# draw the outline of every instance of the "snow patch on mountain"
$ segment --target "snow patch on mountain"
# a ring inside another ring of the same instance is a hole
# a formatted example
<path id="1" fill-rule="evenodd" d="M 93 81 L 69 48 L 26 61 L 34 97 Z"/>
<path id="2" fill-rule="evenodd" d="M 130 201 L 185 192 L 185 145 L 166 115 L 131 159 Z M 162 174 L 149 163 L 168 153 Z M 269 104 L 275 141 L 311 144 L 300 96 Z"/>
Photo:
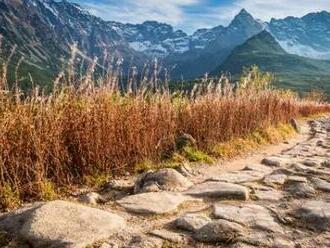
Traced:
<path id="1" fill-rule="evenodd" d="M 277 40 L 283 49 L 289 53 L 298 55 L 311 58 L 318 59 L 330 59 L 330 50 L 326 51 L 318 51 L 315 49 L 313 47 L 301 44 L 299 42 L 292 40 Z"/>

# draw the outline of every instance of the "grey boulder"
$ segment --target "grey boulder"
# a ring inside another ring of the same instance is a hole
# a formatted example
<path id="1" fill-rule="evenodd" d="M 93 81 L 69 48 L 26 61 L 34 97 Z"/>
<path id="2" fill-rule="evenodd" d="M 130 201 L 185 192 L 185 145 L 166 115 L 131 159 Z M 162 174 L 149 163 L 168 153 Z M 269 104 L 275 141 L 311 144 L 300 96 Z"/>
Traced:
<path id="1" fill-rule="evenodd" d="M 54 247 L 83 248 L 99 240 L 107 238 L 111 235 L 125 228 L 126 223 L 123 218 L 115 214 L 109 212 L 64 201 L 53 201 L 46 203 L 37 203 L 28 208 L 18 210 L 2 217 L 0 221 L 0 229 L 6 230 L 29 242 L 34 247 Z"/>

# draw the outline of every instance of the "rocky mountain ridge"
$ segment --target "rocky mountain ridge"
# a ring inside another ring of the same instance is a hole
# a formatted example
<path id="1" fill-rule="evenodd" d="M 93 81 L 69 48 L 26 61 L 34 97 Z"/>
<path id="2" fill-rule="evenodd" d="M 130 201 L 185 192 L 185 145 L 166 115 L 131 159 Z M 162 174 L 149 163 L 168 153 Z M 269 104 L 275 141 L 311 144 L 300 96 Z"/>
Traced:
<path id="1" fill-rule="evenodd" d="M 162 65 L 170 70 L 171 78 L 176 79 L 180 78 L 192 79 L 212 71 L 222 64 L 234 49 L 265 29 L 269 31 L 286 51 L 315 58 L 328 58 L 330 48 L 329 44 L 330 34 L 330 14 L 326 11 L 309 14 L 301 18 L 295 18 L 291 17 L 281 20 L 272 19 L 269 23 L 264 23 L 256 19 L 245 10 L 241 10 L 227 27 L 219 26 L 208 29 L 200 29 L 191 35 L 189 35 L 181 30 L 176 30 L 170 25 L 153 21 L 147 21 L 141 24 L 127 24 L 111 21 L 106 21 L 92 15 L 78 5 L 65 0 L 59 2 L 52 0 L 0 0 L 0 33 L 8 55 L 11 47 L 16 46 L 16 63 L 22 55 L 25 64 L 29 66 L 25 71 L 30 71 L 34 68 L 43 71 L 48 71 L 50 75 L 61 70 L 63 64 L 70 56 L 72 44 L 77 43 L 77 52 L 80 56 L 76 63 L 87 63 L 97 57 L 100 65 L 105 65 L 118 60 L 122 61 L 127 72 L 130 66 L 135 65 L 141 69 L 145 64 L 150 63 L 155 57 L 159 58 Z"/>

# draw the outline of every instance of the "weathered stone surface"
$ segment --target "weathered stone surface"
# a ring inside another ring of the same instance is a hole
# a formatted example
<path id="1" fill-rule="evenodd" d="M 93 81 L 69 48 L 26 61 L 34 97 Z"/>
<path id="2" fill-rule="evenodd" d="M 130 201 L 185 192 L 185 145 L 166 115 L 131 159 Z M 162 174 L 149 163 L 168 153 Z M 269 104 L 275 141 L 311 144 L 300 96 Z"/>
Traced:
<path id="1" fill-rule="evenodd" d="M 160 238 L 147 235 L 135 235 L 127 246 L 124 247 L 127 248 L 162 248 L 163 246 L 163 239 L 160 239 Z"/>
<path id="2" fill-rule="evenodd" d="M 313 178 L 315 179 L 312 179 L 313 184 L 315 185 L 316 189 L 326 192 L 330 192 L 330 183 L 324 180 L 317 178 Z"/>
<path id="3" fill-rule="evenodd" d="M 269 236 L 267 232 L 253 231 L 252 232 L 246 235 L 239 237 L 238 240 L 239 242 L 243 242 L 244 244 L 253 245 L 253 247 L 271 247 L 272 240 Z"/>
<path id="4" fill-rule="evenodd" d="M 264 201 L 278 201 L 283 198 L 283 193 L 281 191 L 273 190 L 256 190 L 254 193 L 256 199 Z"/>
<path id="5" fill-rule="evenodd" d="M 308 182 L 306 178 L 307 177 L 295 176 L 289 176 L 288 178 L 287 176 L 285 183 L 306 183 Z"/>
<path id="6" fill-rule="evenodd" d="M 267 166 L 260 164 L 251 164 L 247 165 L 244 169 L 244 170 L 249 171 L 257 171 L 261 172 L 265 174 L 269 174 L 274 170 L 268 166 Z"/>
<path id="7" fill-rule="evenodd" d="M 148 233 L 152 235 L 168 241 L 175 243 L 182 243 L 184 241 L 184 237 L 181 235 L 177 233 L 172 232 L 164 229 L 159 229 L 161 230 L 154 230 Z"/>
<path id="8" fill-rule="evenodd" d="M 274 185 L 283 185 L 285 182 L 287 178 L 287 175 L 285 174 L 272 174 L 267 176 L 266 176 L 264 180 L 264 183 L 271 186 Z"/>
<path id="9" fill-rule="evenodd" d="M 285 188 L 286 190 L 296 197 L 300 197 L 305 198 L 314 196 L 316 192 L 315 193 L 315 189 L 308 184 L 307 183 L 299 182 L 293 182 L 291 183 L 286 185 Z"/>
<path id="10" fill-rule="evenodd" d="M 330 204 L 329 202 L 321 201 L 307 201 L 302 204 L 295 212 L 295 217 L 296 217 L 302 220 L 307 226 L 307 227 L 320 231 L 329 231 L 330 229 Z"/>
<path id="11" fill-rule="evenodd" d="M 97 205 L 99 203 L 105 203 L 106 201 L 106 199 L 104 198 L 99 194 L 95 192 L 91 192 L 81 196 L 79 199 L 79 201 L 86 204 Z"/>
<path id="12" fill-rule="evenodd" d="M 171 212 L 176 210 L 178 206 L 186 201 L 191 201 L 196 199 L 190 198 L 192 197 L 185 196 L 179 193 L 165 192 L 152 192 L 148 193 L 144 193 L 135 195 L 128 196 L 116 202 L 127 210 L 131 212 L 142 214 L 163 214 Z"/>
<path id="13" fill-rule="evenodd" d="M 282 228 L 275 220 L 269 210 L 262 206 L 251 204 L 237 206 L 225 204 L 215 204 L 213 213 L 216 218 L 223 219 L 241 224 L 250 227 L 277 233 L 281 233 L 283 232 Z"/>
<path id="14" fill-rule="evenodd" d="M 0 228 L 8 231 L 21 237 L 26 240 L 35 247 L 59 247 L 82 248 L 99 240 L 107 238 L 111 235 L 125 228 L 125 220 L 121 217 L 109 212 L 72 203 L 63 201 L 54 201 L 46 203 L 36 204 L 29 208 L 13 212 L 0 221 Z"/>
<path id="15" fill-rule="evenodd" d="M 290 163 L 290 161 L 286 158 L 277 157 L 273 156 L 269 156 L 271 157 L 267 157 L 262 160 L 261 163 L 268 166 L 274 167 L 278 167 L 283 166 Z"/>
<path id="16" fill-rule="evenodd" d="M 138 177 L 135 184 L 134 191 L 136 193 L 140 193 L 160 191 L 182 191 L 186 190 L 193 185 L 191 181 L 177 171 L 170 168 L 165 168 L 155 172 L 151 171 L 144 173 Z"/>
<path id="17" fill-rule="evenodd" d="M 176 219 L 174 223 L 177 228 L 188 231 L 194 232 L 202 227 L 208 223 L 212 220 L 208 217 L 204 215 L 192 214 L 186 214 Z"/>
<path id="18" fill-rule="evenodd" d="M 247 188 L 243 186 L 235 184 L 222 182 L 204 182 L 206 183 L 199 184 L 192 187 L 192 188 L 185 192 L 185 194 L 194 196 L 199 197 L 205 197 L 223 199 L 236 199 L 247 200 L 249 197 L 249 192 Z"/>
<path id="19" fill-rule="evenodd" d="M 313 167 L 319 167 L 321 163 L 320 161 L 313 159 L 307 159 L 303 161 L 302 160 L 302 164 L 306 166 Z"/>
<path id="20" fill-rule="evenodd" d="M 196 232 L 194 236 L 193 236 L 195 240 L 202 242 L 209 243 L 224 242 L 228 242 L 233 240 L 243 234 L 244 230 L 242 226 L 239 224 L 231 222 L 224 220 L 216 220 L 207 224 L 198 230 Z"/>
<path id="21" fill-rule="evenodd" d="M 330 168 L 330 160 L 326 160 L 322 162 L 321 165 L 321 166 L 325 167 Z"/>
<path id="22" fill-rule="evenodd" d="M 306 175 L 310 174 L 315 175 L 326 175 L 330 176 L 330 172 L 320 169 L 318 169 L 310 167 L 300 164 L 294 164 L 293 167 L 297 172 L 305 173 Z"/>
<path id="23" fill-rule="evenodd" d="M 242 183 L 259 181 L 263 179 L 265 175 L 265 173 L 264 172 L 249 170 L 243 170 L 241 171 L 237 171 L 224 173 L 220 175 L 212 177 L 212 178 L 208 180 L 212 181 L 216 181 L 232 183 L 238 183 L 238 184 Z"/>

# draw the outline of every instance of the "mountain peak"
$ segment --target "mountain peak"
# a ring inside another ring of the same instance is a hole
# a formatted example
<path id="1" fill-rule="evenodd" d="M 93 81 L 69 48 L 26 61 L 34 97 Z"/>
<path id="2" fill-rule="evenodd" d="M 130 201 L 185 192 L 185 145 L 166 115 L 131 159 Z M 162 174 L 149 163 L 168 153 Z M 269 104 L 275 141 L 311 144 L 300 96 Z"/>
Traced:
<path id="1" fill-rule="evenodd" d="M 238 15 L 242 16 L 246 15 L 244 16 L 249 15 L 251 14 L 244 8 L 242 8 L 238 14 Z"/>
<path id="2" fill-rule="evenodd" d="M 231 30 L 241 30 L 243 31 L 251 34 L 251 36 L 259 32 L 263 29 L 264 29 L 263 24 L 258 21 L 248 12 L 244 9 L 242 9 L 234 18 L 232 22 L 230 23 L 229 28 Z"/>
<path id="3" fill-rule="evenodd" d="M 248 23 L 256 22 L 252 15 L 244 9 L 242 9 L 234 18 L 230 25 L 231 26 L 237 26 Z"/>

